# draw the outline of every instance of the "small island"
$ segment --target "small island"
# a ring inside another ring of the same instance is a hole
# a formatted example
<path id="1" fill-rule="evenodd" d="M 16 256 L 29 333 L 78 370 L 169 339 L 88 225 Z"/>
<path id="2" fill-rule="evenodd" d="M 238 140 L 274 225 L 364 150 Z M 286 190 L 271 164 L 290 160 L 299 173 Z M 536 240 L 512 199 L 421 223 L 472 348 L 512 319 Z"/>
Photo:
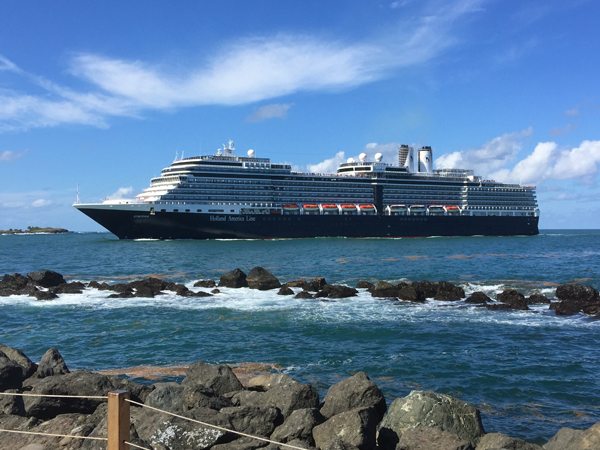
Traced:
<path id="1" fill-rule="evenodd" d="M 73 232 L 63 228 L 28 226 L 26 230 L 16 229 L 0 230 L 0 234 L 60 234 L 71 233 Z"/>

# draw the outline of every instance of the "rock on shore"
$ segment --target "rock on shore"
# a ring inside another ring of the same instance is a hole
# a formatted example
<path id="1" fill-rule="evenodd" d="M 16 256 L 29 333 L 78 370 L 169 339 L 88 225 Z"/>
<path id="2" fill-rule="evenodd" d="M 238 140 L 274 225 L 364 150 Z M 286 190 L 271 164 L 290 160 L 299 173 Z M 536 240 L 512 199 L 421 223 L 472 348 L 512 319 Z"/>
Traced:
<path id="1" fill-rule="evenodd" d="M 249 380 L 245 388 L 228 365 L 211 365 L 199 361 L 188 368 L 182 383 L 158 383 L 148 386 L 117 377 L 79 370 L 70 371 L 56 348 L 49 349 L 37 365 L 20 351 L 0 344 L 0 391 L 7 393 L 56 394 L 80 398 L 0 396 L 0 428 L 32 432 L 95 437 L 105 437 L 107 432 L 107 404 L 102 400 L 85 396 L 105 396 L 112 390 L 127 390 L 135 402 L 178 414 L 181 418 L 134 405 L 130 408 L 130 442 L 142 447 L 157 450 L 209 449 L 214 450 L 286 450 L 286 444 L 301 448 L 327 450 L 476 450 L 510 449 L 519 450 L 588 450 L 600 448 L 600 422 L 586 430 L 562 429 L 543 447 L 499 433 L 485 434 L 479 410 L 474 406 L 452 397 L 428 391 L 412 391 L 406 397 L 395 399 L 387 410 L 383 394 L 366 373 L 360 372 L 330 387 L 322 402 L 313 386 L 299 383 L 284 373 L 263 373 Z M 94 440 L 15 434 L 1 440 L 4 450 L 48 450 L 58 448 L 90 450 L 104 447 Z M 186 418 L 222 427 L 218 429 L 185 420 Z M 272 440 L 281 444 L 273 444 L 259 438 Z M 241 436 L 234 432 L 244 433 L 253 437 Z"/>

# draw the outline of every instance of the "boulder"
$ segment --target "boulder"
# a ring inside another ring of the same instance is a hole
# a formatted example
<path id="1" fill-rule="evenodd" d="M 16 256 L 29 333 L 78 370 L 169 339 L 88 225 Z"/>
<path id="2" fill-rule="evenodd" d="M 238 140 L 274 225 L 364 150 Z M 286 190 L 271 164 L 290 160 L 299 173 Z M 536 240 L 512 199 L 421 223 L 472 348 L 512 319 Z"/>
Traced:
<path id="1" fill-rule="evenodd" d="M 17 349 L 4 345 L 0 343 L 0 351 L 6 355 L 10 359 L 21 366 L 23 371 L 23 379 L 29 378 L 37 369 L 37 365 L 30 360 L 24 353 Z"/>
<path id="2" fill-rule="evenodd" d="M 385 399 L 381 392 L 374 382 L 370 380 L 366 373 L 361 371 L 346 379 L 330 387 L 323 400 L 320 411 L 324 417 L 329 418 L 337 414 L 357 408 L 373 407 L 378 415 L 378 422 L 382 420 L 385 414 L 387 408 Z"/>
<path id="3" fill-rule="evenodd" d="M 597 316 L 600 315 L 600 303 L 596 303 L 598 304 L 591 304 L 584 307 L 582 311 L 584 314 L 589 315 Z"/>
<path id="4" fill-rule="evenodd" d="M 586 430 L 576 430 L 567 428 L 563 428 L 543 446 L 543 450 L 595 450 L 600 449 L 600 422 L 598 422 Z"/>
<path id="5" fill-rule="evenodd" d="M 215 445 L 230 442 L 239 437 L 233 433 L 194 423 L 178 417 L 171 417 L 166 420 L 162 421 L 147 440 L 153 443 L 158 443 L 163 445 L 170 450 L 188 450 L 190 449 L 205 450 Z M 226 416 L 217 411 L 206 408 L 198 408 L 182 414 L 183 416 L 191 418 L 195 420 L 225 428 L 231 429 L 232 425 Z M 145 430 L 140 430 L 141 437 L 144 438 Z"/>
<path id="6" fill-rule="evenodd" d="M 236 391 L 224 395 L 224 397 L 230 399 L 232 406 L 254 406 L 259 407 L 263 406 L 267 404 L 266 396 L 264 392 L 256 391 Z"/>
<path id="7" fill-rule="evenodd" d="M 26 415 L 22 396 L 14 395 L 0 395 L 0 414 L 23 416 Z M 20 389 L 7 389 L 2 391 L 5 393 L 20 393 Z"/>
<path id="8" fill-rule="evenodd" d="M 294 296 L 294 298 L 303 299 L 310 299 L 314 298 L 312 294 L 309 293 L 311 292 L 306 291 L 302 291 L 300 292 Z"/>
<path id="9" fill-rule="evenodd" d="M 268 444 L 264 441 L 247 437 L 242 437 L 230 442 L 222 444 L 217 444 L 211 447 L 211 450 L 255 450 L 261 448 L 267 449 L 269 448 L 265 445 Z M 282 449 L 272 444 L 273 450 L 289 450 L 284 447 Z"/>
<path id="10" fill-rule="evenodd" d="M 293 411 L 282 425 L 278 426 L 271 435 L 271 439 L 278 442 L 287 443 L 294 440 L 298 440 L 310 446 L 314 446 L 315 444 L 312 432 L 314 427 L 325 422 L 325 417 L 315 408 L 305 408 Z"/>
<path id="11" fill-rule="evenodd" d="M 131 380 L 127 379 L 123 379 L 118 376 L 114 375 L 109 375 L 108 378 L 113 386 L 113 390 L 127 390 L 130 394 L 130 399 L 137 402 L 141 403 L 145 403 L 149 394 L 155 389 L 155 387 L 137 383 Z"/>
<path id="12" fill-rule="evenodd" d="M 438 288 L 438 284 L 427 280 L 425 280 L 418 282 L 413 282 L 412 285 L 416 289 L 420 289 L 424 294 L 426 298 L 434 298 L 437 292 Z"/>
<path id="13" fill-rule="evenodd" d="M 460 438 L 454 434 L 437 429 L 424 426 L 417 426 L 419 427 L 407 430 L 400 436 L 396 449 L 409 450 L 473 450 L 473 447 L 469 441 Z"/>
<path id="14" fill-rule="evenodd" d="M 393 401 L 380 425 L 379 436 L 379 446 L 384 450 L 394 450 L 403 432 L 421 425 L 439 429 L 456 435 L 460 438 L 468 441 L 474 446 L 485 433 L 482 424 L 479 410 L 474 406 L 450 396 L 429 391 L 412 391 L 409 395 L 403 398 L 398 398 Z"/>
<path id="15" fill-rule="evenodd" d="M 355 296 L 359 293 L 356 289 L 347 286 L 339 285 L 332 285 L 326 284 L 328 285 L 323 286 L 321 293 L 322 292 L 326 293 L 328 298 L 345 298 Z"/>
<path id="16" fill-rule="evenodd" d="M 375 286 L 373 283 L 366 281 L 361 281 L 357 283 L 356 288 L 357 289 L 367 289 L 368 291 L 372 290 Z"/>
<path id="17" fill-rule="evenodd" d="M 286 282 L 284 285 L 290 288 L 301 288 L 305 290 L 306 290 L 310 287 L 309 282 L 308 282 L 303 278 L 299 279 L 301 280 L 295 280 Z"/>
<path id="18" fill-rule="evenodd" d="M 574 284 L 560 285 L 556 290 L 556 297 L 560 300 L 565 300 L 577 303 L 587 304 L 588 303 L 597 303 L 600 299 L 600 295 L 598 291 L 592 287 Z"/>
<path id="19" fill-rule="evenodd" d="M 514 304 L 520 304 L 525 303 L 525 299 L 524 295 L 520 292 L 514 289 L 505 289 L 500 293 L 496 295 L 496 300 L 500 302 L 510 304 L 511 306 Z"/>
<path id="20" fill-rule="evenodd" d="M 62 275 L 56 272 L 47 270 L 32 272 L 27 274 L 27 276 L 35 285 L 40 286 L 47 288 L 57 286 L 61 284 L 66 283 Z"/>
<path id="21" fill-rule="evenodd" d="M 220 290 L 215 288 L 216 289 L 211 290 L 212 295 L 213 294 L 217 294 L 221 292 Z"/>
<path id="22" fill-rule="evenodd" d="M 294 291 L 289 287 L 284 285 L 284 286 L 281 287 L 278 292 L 278 295 L 294 295 Z"/>
<path id="23" fill-rule="evenodd" d="M 313 436 L 316 447 L 324 449 L 331 443 L 337 439 L 356 447 L 361 450 L 371 450 L 375 448 L 376 444 L 376 436 L 378 420 L 378 415 L 374 408 L 371 407 L 367 408 L 358 408 L 335 415 L 322 424 L 318 425 L 313 428 Z"/>
<path id="24" fill-rule="evenodd" d="M 37 301 L 38 300 L 51 300 L 59 297 L 54 293 L 50 291 L 35 290 L 30 294 L 28 295 L 35 297 Z"/>
<path id="25" fill-rule="evenodd" d="M 284 373 L 262 373 L 250 379 L 247 384 L 247 388 L 254 391 L 265 392 L 274 387 L 280 386 L 284 386 L 293 384 L 298 383 L 288 375 Z"/>
<path id="26" fill-rule="evenodd" d="M 444 281 L 439 281 L 437 291 L 434 297 L 435 300 L 446 301 L 454 301 L 459 300 L 465 297 L 464 290 L 460 287 L 456 286 L 451 283 Z"/>
<path id="27" fill-rule="evenodd" d="M 5 274 L 0 282 L 0 290 L 5 291 L 10 291 L 15 292 L 20 291 L 26 287 L 30 283 L 30 279 L 18 273 L 11 274 L 13 275 Z"/>
<path id="28" fill-rule="evenodd" d="M 266 405 L 261 407 L 245 406 L 231 407 L 221 408 L 220 413 L 227 417 L 231 423 L 234 430 L 247 434 L 267 438 L 274 432 L 275 428 L 283 423 L 283 417 L 279 409 L 270 405 Z"/>
<path id="29" fill-rule="evenodd" d="M 492 301 L 491 298 L 484 293 L 479 291 L 472 293 L 466 300 L 465 298 L 465 303 L 476 304 L 484 304 L 488 302 Z"/>
<path id="30" fill-rule="evenodd" d="M 489 310 L 507 310 L 512 309 L 511 306 L 512 305 L 501 303 L 497 304 L 495 304 L 485 305 L 485 308 Z"/>
<path id="31" fill-rule="evenodd" d="M 583 307 L 581 305 L 569 302 L 570 301 L 560 301 L 562 302 L 552 303 L 549 308 L 554 310 L 556 315 L 565 316 L 569 316 L 581 311 Z"/>
<path id="32" fill-rule="evenodd" d="M 383 281 L 378 281 L 377 283 L 371 291 L 372 297 L 387 298 L 393 298 L 397 297 L 399 291 L 398 287 L 390 283 Z"/>
<path id="33" fill-rule="evenodd" d="M 546 296 L 539 294 L 532 294 L 531 296 L 526 299 L 527 304 L 550 304 L 551 302 Z"/>
<path id="34" fill-rule="evenodd" d="M 292 383 L 286 384 L 280 384 L 271 388 L 265 392 L 264 397 L 265 401 L 276 406 L 282 413 L 285 419 L 294 411 L 298 409 L 313 408 L 318 408 L 319 404 L 319 396 L 317 391 L 311 386 L 307 384 L 301 384 L 294 381 Z"/>
<path id="35" fill-rule="evenodd" d="M 70 283 L 64 283 L 50 289 L 56 294 L 81 294 L 85 288 L 84 284 L 80 282 L 72 282 Z"/>
<path id="36" fill-rule="evenodd" d="M 165 383 L 157 383 L 153 384 L 154 390 L 147 396 L 145 404 L 152 407 L 166 411 L 181 414 L 184 410 L 184 405 L 182 395 L 184 387 L 177 383 L 171 382 Z"/>
<path id="37" fill-rule="evenodd" d="M 315 277 L 310 281 L 306 287 L 303 287 L 304 290 L 316 292 L 322 290 L 322 289 L 327 283 L 324 277 Z"/>
<path id="38" fill-rule="evenodd" d="M 213 389 L 215 393 L 223 395 L 229 392 L 243 390 L 243 386 L 237 378 L 229 366 L 225 365 L 211 365 L 198 361 L 190 366 L 186 371 L 186 376 L 182 382 L 182 386 L 201 385 Z"/>
<path id="39" fill-rule="evenodd" d="M 221 287 L 237 288 L 248 287 L 248 284 L 246 280 L 246 274 L 237 268 L 221 276 L 218 286 Z"/>
<path id="40" fill-rule="evenodd" d="M 233 404 L 231 400 L 223 396 L 216 393 L 213 389 L 199 385 L 189 385 L 184 387 L 183 391 L 181 393 L 181 397 L 183 404 L 184 410 L 194 409 L 200 407 L 218 410 L 233 406 Z"/>
<path id="41" fill-rule="evenodd" d="M 410 285 L 406 285 L 399 288 L 397 296 L 400 300 L 422 303 L 426 301 L 426 297 L 423 290 L 416 288 Z"/>
<path id="42" fill-rule="evenodd" d="M 23 368 L 0 350 L 0 393 L 7 390 L 18 389 L 22 388 L 23 372 Z"/>
<path id="43" fill-rule="evenodd" d="M 536 444 L 532 444 L 522 440 L 510 437 L 501 433 L 490 433 L 483 436 L 477 445 L 476 450 L 495 450 L 499 449 L 522 450 L 542 450 L 542 447 Z"/>
<path id="44" fill-rule="evenodd" d="M 194 287 L 212 288 L 216 287 L 216 285 L 215 281 L 211 279 L 212 280 L 201 280 L 197 281 L 194 285 Z"/>
<path id="45" fill-rule="evenodd" d="M 37 371 L 33 374 L 33 378 L 44 378 L 50 376 L 67 374 L 70 372 L 64 360 L 56 348 L 52 347 L 44 353 L 37 367 Z"/>
<path id="46" fill-rule="evenodd" d="M 74 413 L 89 414 L 94 412 L 102 400 L 88 397 L 93 396 L 105 396 L 114 388 L 108 377 L 100 374 L 84 371 L 76 371 L 65 374 L 49 376 L 41 379 L 31 378 L 24 383 L 31 388 L 31 393 L 35 394 L 81 396 L 79 398 L 33 397 L 24 397 L 24 404 L 27 415 L 43 420 L 50 419 L 60 414 Z"/>
<path id="47" fill-rule="evenodd" d="M 266 290 L 280 288 L 281 284 L 275 276 L 265 269 L 261 267 L 254 267 L 248 274 L 246 278 L 248 285 L 251 289 Z"/>

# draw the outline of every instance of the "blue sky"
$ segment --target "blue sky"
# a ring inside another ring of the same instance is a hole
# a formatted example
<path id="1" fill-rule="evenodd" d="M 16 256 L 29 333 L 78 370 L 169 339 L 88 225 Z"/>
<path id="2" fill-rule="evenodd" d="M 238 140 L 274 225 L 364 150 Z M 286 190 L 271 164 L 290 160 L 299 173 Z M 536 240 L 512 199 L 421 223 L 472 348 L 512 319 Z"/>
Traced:
<path id="1" fill-rule="evenodd" d="M 258 156 L 292 164 L 299 170 L 334 171 L 337 163 L 363 152 L 384 154 L 384 162 L 394 163 L 397 144 L 432 145 L 437 167 L 471 168 L 486 178 L 537 186 L 541 213 L 540 228 L 599 228 L 600 210 L 598 170 L 600 163 L 600 27 L 600 3 L 592 1 L 525 0 L 275 1 L 53 1 L 3 0 L 0 7 L 0 229 L 48 226 L 90 231 L 102 229 L 72 207 L 78 182 L 82 202 L 97 202 L 108 196 L 135 196 L 178 155 L 210 154 L 232 138 L 240 155 L 252 147 Z"/>

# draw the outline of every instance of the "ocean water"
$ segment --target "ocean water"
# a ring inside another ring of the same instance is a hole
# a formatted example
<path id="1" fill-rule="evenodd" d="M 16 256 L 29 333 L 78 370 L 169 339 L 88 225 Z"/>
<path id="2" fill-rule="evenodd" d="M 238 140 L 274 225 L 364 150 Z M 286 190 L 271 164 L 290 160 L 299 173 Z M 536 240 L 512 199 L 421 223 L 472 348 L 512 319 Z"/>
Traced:
<path id="1" fill-rule="evenodd" d="M 323 397 L 330 385 L 363 369 L 377 384 L 390 402 L 418 388 L 449 394 L 480 407 L 486 432 L 499 432 L 543 444 L 562 427 L 587 428 L 600 419 L 600 320 L 579 314 L 569 317 L 556 317 L 547 305 L 534 306 L 530 311 L 490 311 L 460 302 L 429 301 L 418 305 L 374 299 L 364 290 L 356 297 L 331 301 L 296 299 L 269 291 L 223 288 L 221 294 L 204 298 L 183 298 L 170 292 L 152 299 L 107 299 L 110 292 L 91 289 L 46 302 L 23 296 L 0 297 L 0 342 L 21 349 L 35 361 L 51 346 L 57 347 L 71 369 L 100 370 L 150 364 L 164 366 L 192 363 L 200 359 L 212 363 L 273 363 L 299 381 L 312 383 Z M 237 267 L 248 273 L 253 266 L 264 266 L 282 281 L 323 276 L 331 284 L 355 286 L 358 281 L 446 280 L 461 285 L 467 293 L 481 290 L 493 297 L 507 287 L 553 297 L 557 284 L 575 282 L 600 288 L 600 230 L 546 230 L 533 237 L 445 237 L 398 239 L 349 239 L 335 238 L 259 241 L 119 241 L 110 233 L 77 233 L 65 235 L 0 235 L 0 274 L 48 269 L 62 273 L 68 280 L 122 282 L 154 275 L 192 287 L 197 279 L 216 279 Z"/>

